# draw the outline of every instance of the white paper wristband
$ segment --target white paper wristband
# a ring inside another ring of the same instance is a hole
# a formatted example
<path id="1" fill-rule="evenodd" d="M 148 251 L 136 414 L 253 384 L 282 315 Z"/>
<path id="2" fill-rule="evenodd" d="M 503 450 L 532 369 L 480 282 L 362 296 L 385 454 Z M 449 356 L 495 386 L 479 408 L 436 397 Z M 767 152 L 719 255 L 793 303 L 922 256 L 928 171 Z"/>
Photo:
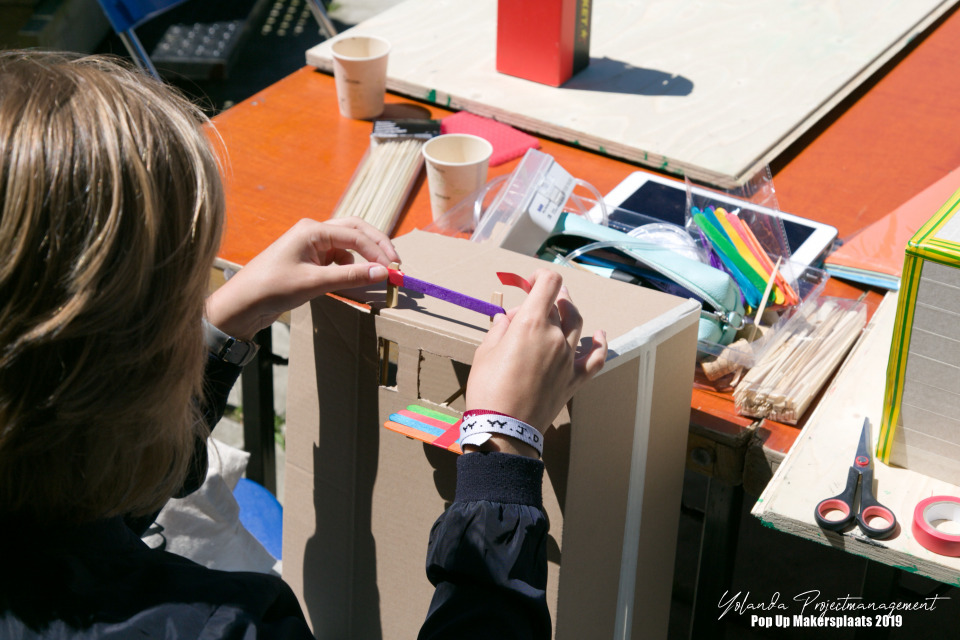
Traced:
<path id="1" fill-rule="evenodd" d="M 460 428 L 460 446 L 471 445 L 479 446 L 486 442 L 494 433 L 514 438 L 524 442 L 537 450 L 538 454 L 542 457 L 543 443 L 543 436 L 538 430 L 530 425 L 508 415 L 491 411 L 482 411 L 474 410 L 464 414 Z"/>

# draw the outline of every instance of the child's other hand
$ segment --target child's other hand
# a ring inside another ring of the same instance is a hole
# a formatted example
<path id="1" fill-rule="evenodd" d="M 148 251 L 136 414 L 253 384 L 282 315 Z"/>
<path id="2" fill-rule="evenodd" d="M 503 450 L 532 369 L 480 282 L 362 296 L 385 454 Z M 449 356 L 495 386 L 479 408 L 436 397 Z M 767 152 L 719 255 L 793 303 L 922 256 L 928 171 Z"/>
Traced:
<path id="1" fill-rule="evenodd" d="M 496 316 L 492 327 L 476 352 L 466 391 L 466 408 L 494 410 L 514 417 L 543 432 L 578 388 L 602 368 L 607 352 L 606 336 L 601 330 L 593 334 L 591 348 L 578 357 L 576 353 L 582 329 L 582 319 L 557 273 L 547 270 L 538 270 L 531 279 L 533 286 L 527 298 L 520 307 Z"/>

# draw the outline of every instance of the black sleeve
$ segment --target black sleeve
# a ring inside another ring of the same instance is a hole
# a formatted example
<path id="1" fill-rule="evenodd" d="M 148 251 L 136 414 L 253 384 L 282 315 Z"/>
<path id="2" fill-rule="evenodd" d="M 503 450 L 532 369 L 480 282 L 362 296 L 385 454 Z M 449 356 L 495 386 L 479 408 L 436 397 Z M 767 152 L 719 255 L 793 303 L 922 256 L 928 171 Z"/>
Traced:
<path id="1" fill-rule="evenodd" d="M 200 405 L 204 422 L 208 432 L 212 431 L 225 412 L 228 396 L 242 371 L 241 367 L 225 362 L 208 353 L 204 374 L 203 393 Z M 205 480 L 208 465 L 206 438 L 197 437 L 195 448 L 189 471 L 183 486 L 175 497 L 182 498 L 197 490 Z"/>
<path id="2" fill-rule="evenodd" d="M 204 373 L 203 396 L 199 399 L 203 420 L 207 427 L 206 431 L 212 431 L 214 427 L 221 419 L 225 410 L 229 393 L 239 376 L 242 368 L 222 361 L 208 353 Z M 194 445 L 194 449 L 187 475 L 181 488 L 173 497 L 182 498 L 196 491 L 205 480 L 208 464 L 206 437 L 197 437 Z M 127 525 L 139 538 L 155 520 L 159 512 L 142 516 L 136 517 L 128 515 L 124 518 Z"/>
<path id="3" fill-rule="evenodd" d="M 464 454 L 458 460 L 456 500 L 432 527 L 426 563 L 427 577 L 436 588 L 427 617 L 418 637 L 422 640 L 444 638 L 551 638 L 551 622 L 545 594 L 547 574 L 546 548 L 548 525 L 542 506 L 543 463 L 538 460 L 506 454 L 490 452 Z"/>
<path id="4" fill-rule="evenodd" d="M 211 354 L 207 354 L 207 361 L 205 366 L 203 396 L 201 407 L 203 412 L 204 420 L 211 431 L 220 420 L 225 412 L 228 396 L 240 375 L 242 367 L 224 362 Z"/>

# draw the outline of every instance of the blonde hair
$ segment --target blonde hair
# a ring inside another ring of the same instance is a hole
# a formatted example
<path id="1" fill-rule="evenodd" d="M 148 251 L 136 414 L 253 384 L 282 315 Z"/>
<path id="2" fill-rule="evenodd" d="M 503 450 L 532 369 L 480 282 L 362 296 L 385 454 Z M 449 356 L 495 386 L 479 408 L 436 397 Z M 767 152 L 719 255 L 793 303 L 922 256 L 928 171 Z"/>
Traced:
<path id="1" fill-rule="evenodd" d="M 204 131 L 205 115 L 185 98 L 119 61 L 100 56 L 81 57 L 45 52 L 0 52 L 0 513 L 22 513 L 41 520 L 85 521 L 122 514 L 143 515 L 159 508 L 181 485 L 202 426 L 194 400 L 199 396 L 204 360 L 201 327 L 202 308 L 219 239 L 224 203 L 218 160 Z"/>

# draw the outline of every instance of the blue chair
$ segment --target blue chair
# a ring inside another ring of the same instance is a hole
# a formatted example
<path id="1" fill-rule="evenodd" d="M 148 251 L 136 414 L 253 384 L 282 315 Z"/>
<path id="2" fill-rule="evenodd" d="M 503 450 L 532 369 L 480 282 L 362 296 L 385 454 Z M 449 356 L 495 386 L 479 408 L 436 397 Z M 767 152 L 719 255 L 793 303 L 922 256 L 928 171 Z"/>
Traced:
<path id="1" fill-rule="evenodd" d="M 135 28 L 187 0 L 98 0 L 100 5 L 112 27 L 119 37 L 135 62 L 141 69 L 157 78 L 161 77 L 135 32 Z M 309 0 L 311 10 L 320 27 L 331 39 L 337 33 L 327 14 L 323 0 Z"/>
<path id="2" fill-rule="evenodd" d="M 326 34 L 327 38 L 332 38 L 337 35 L 337 31 L 327 15 L 326 9 L 323 0 L 309 0 L 309 6 L 322 31 Z"/>
<path id="3" fill-rule="evenodd" d="M 156 78 L 160 77 L 148 54 L 142 45 L 134 29 L 151 19 L 186 1 L 184 0 L 98 0 L 100 5 L 112 27 L 119 37 L 135 62 L 139 67 Z"/>
<path id="4" fill-rule="evenodd" d="M 282 518 L 283 508 L 271 492 L 259 484 L 246 478 L 240 478 L 233 493 L 239 505 L 239 519 L 244 526 L 267 550 L 275 559 L 281 559 L 282 541 Z"/>

